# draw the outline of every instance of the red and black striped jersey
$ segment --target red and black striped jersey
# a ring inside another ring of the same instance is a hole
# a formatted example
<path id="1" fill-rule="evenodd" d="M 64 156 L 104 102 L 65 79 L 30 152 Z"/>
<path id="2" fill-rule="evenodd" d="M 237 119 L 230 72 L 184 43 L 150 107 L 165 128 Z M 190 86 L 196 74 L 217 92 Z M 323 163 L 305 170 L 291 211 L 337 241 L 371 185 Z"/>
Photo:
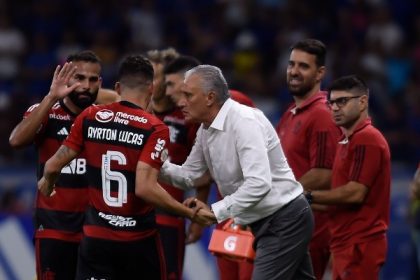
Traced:
<path id="1" fill-rule="evenodd" d="M 169 129 L 170 141 L 168 145 L 169 157 L 170 162 L 178 165 L 182 165 L 188 156 L 194 144 L 196 133 L 199 127 L 199 124 L 186 122 L 184 115 L 180 109 L 176 109 L 172 111 L 164 113 L 155 113 L 156 116 L 167 125 Z M 180 202 L 182 202 L 184 198 L 184 191 L 180 189 L 164 183 L 160 183 L 174 198 Z"/>
<path id="2" fill-rule="evenodd" d="M 248 96 L 241 92 L 237 90 L 234 90 L 230 89 L 229 92 L 231 96 L 231 98 L 237 102 L 250 107 L 254 108 L 256 107 L 253 101 Z"/>
<path id="3" fill-rule="evenodd" d="M 87 196 L 86 160 L 83 153 L 82 153 L 68 165 L 63 168 L 56 184 L 56 194 L 51 197 L 47 197 L 39 193 L 36 194 L 35 211 L 35 238 L 52 238 L 70 241 L 80 241 L 82 234 L 82 230 L 84 215 L 88 201 Z M 58 149 L 68 134 L 76 116 L 65 106 L 63 102 L 57 102 L 49 111 L 37 133 L 34 141 L 38 152 L 38 163 L 37 176 L 39 180 L 42 177 L 45 163 Z M 27 117 L 40 104 L 35 104 L 26 111 L 24 117 Z"/>
<path id="4" fill-rule="evenodd" d="M 157 118 L 132 103 L 123 101 L 107 105 L 91 106 L 80 114 L 75 121 L 69 136 L 63 144 L 76 151 L 85 151 L 89 184 L 89 204 L 83 229 L 85 236 L 123 241 L 141 239 L 155 233 L 156 229 L 154 207 L 135 195 L 136 169 L 138 161 L 144 162 L 159 170 L 167 156 L 167 144 L 169 140 L 169 128 Z"/>

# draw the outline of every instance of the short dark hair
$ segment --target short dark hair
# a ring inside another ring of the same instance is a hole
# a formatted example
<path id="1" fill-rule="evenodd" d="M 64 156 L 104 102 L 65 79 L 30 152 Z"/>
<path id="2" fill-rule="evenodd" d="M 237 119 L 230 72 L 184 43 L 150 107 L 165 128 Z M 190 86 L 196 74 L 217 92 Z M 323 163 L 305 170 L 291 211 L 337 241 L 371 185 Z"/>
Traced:
<path id="1" fill-rule="evenodd" d="M 328 94 L 330 97 L 331 91 L 346 91 L 351 93 L 355 95 L 365 95 L 369 96 L 369 90 L 365 81 L 358 76 L 356 75 L 348 75 L 339 78 L 333 81 L 330 85 L 328 89 Z"/>
<path id="2" fill-rule="evenodd" d="M 84 50 L 70 55 L 68 56 L 66 61 L 68 62 L 75 61 L 80 61 L 87 62 L 96 63 L 100 64 L 101 62 L 99 58 L 93 51 L 89 50 Z"/>
<path id="3" fill-rule="evenodd" d="M 152 65 L 148 59 L 140 55 L 127 55 L 123 60 L 120 65 L 118 72 L 118 81 L 122 84 L 131 88 L 133 88 L 152 83 L 154 74 L 154 71 Z"/>
<path id="4" fill-rule="evenodd" d="M 318 40 L 314 39 L 306 39 L 299 41 L 291 46 L 290 51 L 294 50 L 294 49 L 303 51 L 310 54 L 315 55 L 316 59 L 316 63 L 318 67 L 325 66 L 326 56 L 326 48 L 325 44 Z"/>
<path id="5" fill-rule="evenodd" d="M 168 63 L 165 67 L 164 70 L 164 74 L 173 74 L 182 72 L 183 73 L 201 64 L 201 62 L 197 59 L 195 57 L 182 55 Z"/>

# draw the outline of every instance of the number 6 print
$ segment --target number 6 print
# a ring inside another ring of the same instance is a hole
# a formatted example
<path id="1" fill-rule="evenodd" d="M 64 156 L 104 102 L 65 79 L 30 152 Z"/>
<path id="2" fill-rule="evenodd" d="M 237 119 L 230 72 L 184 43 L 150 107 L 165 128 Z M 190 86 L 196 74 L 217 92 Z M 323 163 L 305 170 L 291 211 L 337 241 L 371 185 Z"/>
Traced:
<path id="1" fill-rule="evenodd" d="M 122 207 L 123 203 L 127 203 L 127 181 L 125 176 L 121 172 L 113 171 L 111 169 L 111 160 L 117 160 L 119 165 L 126 165 L 127 163 L 126 157 L 121 152 L 115 151 L 107 151 L 107 154 L 102 155 L 102 182 L 103 198 L 105 202 L 108 206 L 115 207 Z M 116 181 L 118 184 L 118 192 L 117 197 L 111 196 L 111 181 Z"/>

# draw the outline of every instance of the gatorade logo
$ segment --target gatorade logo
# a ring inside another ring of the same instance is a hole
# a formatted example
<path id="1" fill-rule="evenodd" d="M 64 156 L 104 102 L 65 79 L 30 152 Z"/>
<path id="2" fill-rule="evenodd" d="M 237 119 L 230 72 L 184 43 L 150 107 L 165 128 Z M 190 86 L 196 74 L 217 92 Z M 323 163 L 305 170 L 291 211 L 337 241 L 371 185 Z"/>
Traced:
<path id="1" fill-rule="evenodd" d="M 231 252 L 235 250 L 236 248 L 237 237 L 235 236 L 229 236 L 225 239 L 224 244 L 224 249 Z"/>

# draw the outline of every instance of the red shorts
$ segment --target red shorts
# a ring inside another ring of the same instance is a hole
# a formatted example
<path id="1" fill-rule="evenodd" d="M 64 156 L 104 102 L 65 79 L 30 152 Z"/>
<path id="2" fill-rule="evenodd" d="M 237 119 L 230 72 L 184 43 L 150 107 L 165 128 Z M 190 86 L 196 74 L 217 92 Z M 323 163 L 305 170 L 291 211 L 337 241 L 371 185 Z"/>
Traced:
<path id="1" fill-rule="evenodd" d="M 317 280 L 321 280 L 322 279 L 328 265 L 330 257 L 330 253 L 329 248 L 328 246 L 324 247 L 311 246 L 313 244 L 311 243 L 310 243 L 310 247 L 309 249 L 311 257 L 312 265 L 314 272 L 315 277 Z"/>
<path id="2" fill-rule="evenodd" d="M 247 262 L 246 261 L 240 262 L 233 261 L 218 257 L 217 258 L 217 265 L 219 269 L 220 280 L 250 280 L 252 276 L 253 268 L 253 263 Z"/>
<path id="3" fill-rule="evenodd" d="M 345 248 L 336 250 L 337 249 L 332 250 L 332 258 L 333 280 L 352 280 L 367 279 L 372 280 L 379 279 L 379 272 L 386 259 L 387 245 L 387 241 L 385 236 L 368 242 L 355 244 Z"/>
<path id="4" fill-rule="evenodd" d="M 314 211 L 315 227 L 314 231 L 309 247 L 313 269 L 316 279 L 320 280 L 322 279 L 329 262 L 330 256 L 330 252 L 329 245 L 331 237 L 328 225 L 329 213 L 327 212 Z"/>

